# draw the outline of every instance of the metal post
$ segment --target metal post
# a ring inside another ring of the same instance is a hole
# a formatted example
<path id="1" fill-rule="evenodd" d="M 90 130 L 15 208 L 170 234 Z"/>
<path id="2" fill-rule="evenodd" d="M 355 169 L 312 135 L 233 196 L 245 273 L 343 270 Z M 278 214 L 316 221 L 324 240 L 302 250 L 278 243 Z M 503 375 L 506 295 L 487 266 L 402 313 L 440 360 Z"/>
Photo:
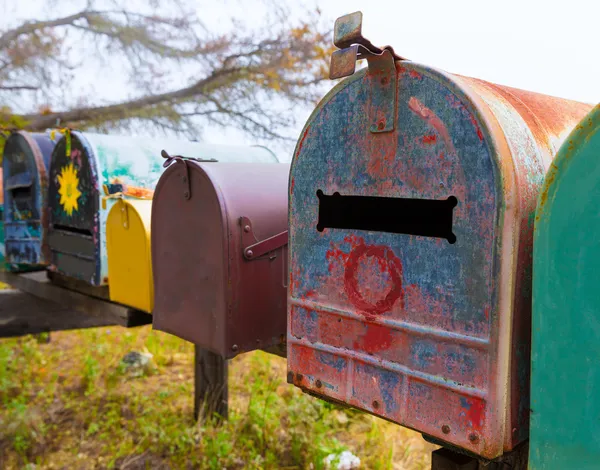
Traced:
<path id="1" fill-rule="evenodd" d="M 219 355 L 195 346 L 195 375 L 194 379 L 195 383 L 194 398 L 194 418 L 196 421 L 200 418 L 208 418 L 216 414 L 221 418 L 226 420 L 228 417 L 228 369 L 227 360 Z"/>

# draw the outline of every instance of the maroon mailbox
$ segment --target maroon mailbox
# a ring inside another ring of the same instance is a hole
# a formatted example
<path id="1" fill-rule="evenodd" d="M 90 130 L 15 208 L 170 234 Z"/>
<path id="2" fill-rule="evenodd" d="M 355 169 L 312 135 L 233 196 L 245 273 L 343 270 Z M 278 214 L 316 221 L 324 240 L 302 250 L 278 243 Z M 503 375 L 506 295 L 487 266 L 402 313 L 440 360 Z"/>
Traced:
<path id="1" fill-rule="evenodd" d="M 180 337 L 226 358 L 231 358 L 240 353 L 284 344 L 286 332 L 287 248 L 287 190 L 290 164 L 268 163 L 214 163 L 175 158 L 158 182 L 153 201 L 151 224 L 151 243 L 154 292 L 153 327 Z"/>

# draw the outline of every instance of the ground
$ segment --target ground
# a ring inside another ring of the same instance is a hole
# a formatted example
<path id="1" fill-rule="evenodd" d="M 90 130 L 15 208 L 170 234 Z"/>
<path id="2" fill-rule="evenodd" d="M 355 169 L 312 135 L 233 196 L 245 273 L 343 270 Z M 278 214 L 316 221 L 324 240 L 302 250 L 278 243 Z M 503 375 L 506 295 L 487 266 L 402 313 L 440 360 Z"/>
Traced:
<path id="1" fill-rule="evenodd" d="M 37 336 L 0 340 L 0 469 L 83 469 L 106 468 L 135 469 L 189 468 L 208 469 L 320 469 L 327 455 L 347 449 L 359 457 L 363 469 L 429 469 L 431 446 L 416 433 L 355 410 L 343 409 L 309 396 L 286 383 L 286 360 L 260 352 L 246 354 L 234 359 L 230 367 L 230 420 L 222 426 L 211 420 L 199 423 L 193 422 L 193 348 L 191 344 L 147 327 L 131 329 L 113 327 L 53 333 L 48 344 Z M 136 373 L 126 369 L 120 360 L 130 351 L 149 352 L 154 356 L 149 365 Z"/>

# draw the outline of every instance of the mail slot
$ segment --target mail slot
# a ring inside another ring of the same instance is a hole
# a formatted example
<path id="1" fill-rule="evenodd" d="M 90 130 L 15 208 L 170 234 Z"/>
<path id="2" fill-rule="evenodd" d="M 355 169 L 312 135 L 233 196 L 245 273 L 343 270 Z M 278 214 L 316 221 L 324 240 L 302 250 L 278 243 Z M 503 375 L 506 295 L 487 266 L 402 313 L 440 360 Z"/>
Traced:
<path id="1" fill-rule="evenodd" d="M 65 135 L 57 144 L 53 153 L 50 167 L 49 200 L 50 211 L 49 242 L 51 253 L 51 270 L 65 277 L 77 279 L 93 286 L 104 286 L 108 284 L 108 260 L 106 244 L 106 222 L 108 214 L 117 198 L 107 197 L 116 193 L 136 197 L 150 197 L 163 168 L 162 150 L 167 149 L 175 155 L 182 154 L 195 157 L 219 160 L 228 155 L 227 148 L 191 142 L 166 139 L 150 139 L 143 137 L 112 136 L 74 131 Z M 264 161 L 273 161 L 277 158 L 264 148 L 255 147 L 251 150 L 261 154 Z"/>
<path id="2" fill-rule="evenodd" d="M 600 334 L 600 299 L 598 288 L 600 284 L 600 220 L 598 208 L 600 201 L 600 104 L 574 128 L 558 152 L 547 174 L 539 196 L 535 222 L 533 268 L 532 350 L 531 355 L 531 430 L 529 468 L 558 469 L 595 469 L 600 461 L 600 431 L 597 425 L 600 408 L 598 393 L 600 389 L 600 364 L 597 359 Z"/>
<path id="3" fill-rule="evenodd" d="M 111 300 L 147 312 L 152 312 L 154 298 L 150 248 L 150 223 L 152 203 L 151 195 L 146 199 L 135 199 L 119 194 L 119 198 L 108 213 L 107 228 L 107 251 L 109 263 L 109 292 Z M 236 147 L 229 146 L 225 148 L 228 152 L 222 151 L 217 155 L 212 153 L 216 147 L 210 146 L 205 149 L 202 154 L 206 156 L 213 156 L 214 163 L 227 162 L 246 162 L 276 160 L 273 154 L 267 148 L 247 147 L 242 146 Z M 162 155 L 167 159 L 165 164 L 170 164 L 172 160 L 169 154 L 165 151 Z"/>
<path id="4" fill-rule="evenodd" d="M 5 142 L 3 161 L 3 193 L 5 204 L 5 209 L 3 217 L 5 234 L 5 253 L 8 269 L 12 271 L 23 271 L 44 269 L 50 260 L 47 243 L 47 196 L 48 180 L 47 171 L 51 154 L 55 144 L 49 133 L 29 133 L 22 130 L 11 134 Z"/>
<path id="5" fill-rule="evenodd" d="M 312 394 L 342 402 L 419 431 L 435 442 L 457 447 L 491 460 L 528 438 L 532 233 L 536 198 L 544 174 L 557 148 L 591 106 L 451 74 L 398 57 L 391 48 L 378 49 L 360 36 L 361 13 L 340 18 L 336 23 L 335 44 L 342 49 L 332 57 L 331 76 L 348 76 L 323 99 L 305 125 L 295 151 L 290 174 L 290 284 L 288 306 L 288 380 Z M 369 66 L 353 74 L 356 58 L 366 58 Z"/>
<path id="6" fill-rule="evenodd" d="M 158 184 L 153 202 L 151 222 L 152 263 L 155 295 L 154 299 L 153 328 L 178 336 L 226 358 L 231 358 L 243 352 L 275 346 L 285 341 L 286 325 L 287 235 L 287 186 L 290 164 L 201 163 L 179 159 L 165 171 Z"/>

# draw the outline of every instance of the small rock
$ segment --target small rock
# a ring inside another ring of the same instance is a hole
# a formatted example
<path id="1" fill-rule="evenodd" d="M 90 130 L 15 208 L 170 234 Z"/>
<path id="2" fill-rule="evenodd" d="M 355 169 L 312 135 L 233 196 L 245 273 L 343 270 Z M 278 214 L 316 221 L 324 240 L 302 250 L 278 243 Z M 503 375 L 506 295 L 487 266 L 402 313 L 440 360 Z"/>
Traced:
<path id="1" fill-rule="evenodd" d="M 134 375 L 141 375 L 144 369 L 151 368 L 151 360 L 153 356 L 150 352 L 143 352 L 131 351 L 122 358 L 121 363 L 124 366 L 125 370 L 134 373 Z"/>
<path id="2" fill-rule="evenodd" d="M 360 459 L 349 451 L 344 451 L 340 454 L 331 454 L 327 456 L 324 460 L 325 467 L 329 469 L 331 468 L 333 461 L 337 459 L 337 463 L 336 470 L 354 470 L 360 468 Z"/>

